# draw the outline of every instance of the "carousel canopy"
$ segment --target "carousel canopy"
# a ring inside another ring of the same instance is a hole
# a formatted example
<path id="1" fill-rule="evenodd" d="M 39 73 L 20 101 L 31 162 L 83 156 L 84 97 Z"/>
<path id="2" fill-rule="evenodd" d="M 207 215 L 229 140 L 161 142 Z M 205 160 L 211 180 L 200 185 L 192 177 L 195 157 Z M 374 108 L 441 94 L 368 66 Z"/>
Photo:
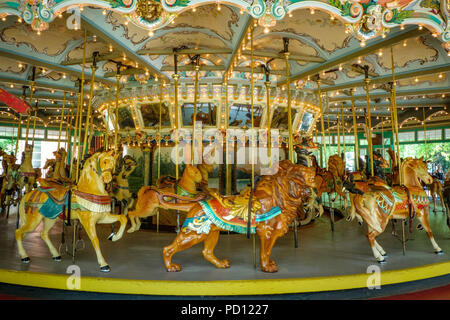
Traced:
<path id="1" fill-rule="evenodd" d="M 391 128 L 391 111 L 392 89 L 395 88 L 399 122 L 433 120 L 435 124 L 448 123 L 447 107 L 450 103 L 448 2 L 444 1 L 331 1 L 226 1 L 142 1 L 127 0 L 113 1 L 0 1 L 0 88 L 23 99 L 34 108 L 38 108 L 37 116 L 47 124 L 62 120 L 67 121 L 76 108 L 81 91 L 85 113 L 92 93 L 94 123 L 99 130 L 114 129 L 116 101 L 119 128 L 122 133 L 155 130 L 159 124 L 167 131 L 174 127 L 192 127 L 193 119 L 196 69 L 198 73 L 197 119 L 207 128 L 249 128 L 251 124 L 251 94 L 254 94 L 253 112 L 255 128 L 277 128 L 286 133 L 288 125 L 287 110 L 289 96 L 291 100 L 293 131 L 311 135 L 323 110 L 325 130 L 335 128 L 338 118 L 343 119 L 348 131 L 352 128 L 352 100 L 358 124 L 364 128 L 370 102 L 371 126 Z M 5 105 L 1 107 L 3 117 L 17 122 L 18 114 Z M 179 74 L 177 111 L 174 106 L 174 74 Z M 250 86 L 251 71 L 255 80 Z"/>

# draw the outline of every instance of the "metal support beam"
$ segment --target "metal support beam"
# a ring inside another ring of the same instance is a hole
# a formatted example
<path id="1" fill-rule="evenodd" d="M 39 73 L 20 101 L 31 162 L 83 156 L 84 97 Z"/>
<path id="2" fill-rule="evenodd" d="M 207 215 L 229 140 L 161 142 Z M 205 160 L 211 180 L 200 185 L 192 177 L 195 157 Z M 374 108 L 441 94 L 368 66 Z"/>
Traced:
<path id="1" fill-rule="evenodd" d="M 314 62 L 321 63 L 326 61 L 324 58 L 315 56 L 296 54 L 290 54 L 289 60 L 291 61 L 295 61 Z M 254 52 L 254 56 L 259 57 L 276 58 L 285 60 L 284 54 L 282 53 L 271 52 L 265 51 L 261 51 L 255 50 Z M 242 50 L 240 55 L 250 56 L 250 51 L 248 50 Z"/>
<path id="2" fill-rule="evenodd" d="M 195 49 L 190 48 L 192 49 L 178 49 L 176 53 L 177 54 L 179 55 L 186 54 L 204 55 L 209 54 L 232 54 L 232 49 L 224 48 L 225 49 L 217 48 Z M 137 51 L 137 54 L 142 55 L 173 55 L 174 53 L 173 49 L 142 49 Z"/>
<path id="3" fill-rule="evenodd" d="M 450 62 L 445 64 L 437 65 L 420 69 L 411 70 L 411 71 L 396 72 L 396 81 L 411 78 L 429 75 L 431 74 L 442 73 L 450 71 Z M 330 91 L 341 90 L 351 88 L 360 87 L 364 86 L 364 79 L 359 80 L 322 88 L 322 91 Z M 371 79 L 371 84 L 387 83 L 392 80 L 392 73 L 387 73 L 389 74 L 379 76 Z"/>

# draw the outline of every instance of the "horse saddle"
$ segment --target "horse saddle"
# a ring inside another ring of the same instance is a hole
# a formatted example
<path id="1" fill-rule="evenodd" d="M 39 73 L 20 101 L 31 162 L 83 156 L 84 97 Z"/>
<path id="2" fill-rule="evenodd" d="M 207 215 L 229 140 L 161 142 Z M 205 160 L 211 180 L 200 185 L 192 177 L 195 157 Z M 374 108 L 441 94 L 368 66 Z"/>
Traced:
<path id="1" fill-rule="evenodd" d="M 72 188 L 69 186 L 65 186 L 61 184 L 57 183 L 54 183 L 50 184 L 50 183 L 46 185 L 47 186 L 42 185 L 38 187 L 38 190 L 45 193 L 54 203 L 60 205 L 64 204 L 67 198 L 67 195 L 68 191 Z"/>
<path id="2" fill-rule="evenodd" d="M 411 218 L 414 214 L 414 211 L 411 205 L 415 197 L 411 197 L 410 191 L 408 189 L 401 186 L 397 186 L 393 188 L 385 185 L 375 185 L 371 187 L 371 192 L 374 192 L 376 202 L 385 214 L 389 215 L 395 211 L 409 211 Z"/>
<path id="3" fill-rule="evenodd" d="M 370 186 L 385 187 L 389 187 L 389 186 L 386 181 L 381 178 L 376 176 L 373 176 L 369 178 L 368 183 Z"/>

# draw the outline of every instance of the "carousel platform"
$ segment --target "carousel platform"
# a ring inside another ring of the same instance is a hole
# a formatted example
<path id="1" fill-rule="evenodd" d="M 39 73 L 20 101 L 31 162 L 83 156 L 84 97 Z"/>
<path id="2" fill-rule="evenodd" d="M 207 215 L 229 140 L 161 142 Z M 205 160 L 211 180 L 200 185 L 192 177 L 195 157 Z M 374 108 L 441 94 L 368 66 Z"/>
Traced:
<path id="1" fill-rule="evenodd" d="M 7 221 L 4 216 L 0 216 L 0 295 L 39 298 L 45 297 L 66 299 L 75 298 L 107 299 L 112 298 L 170 299 L 195 298 L 208 299 L 223 298 L 228 299 L 251 298 L 334 299 L 361 299 L 385 297 L 448 286 L 450 282 L 450 230 L 446 225 L 443 212 L 430 213 L 430 222 L 437 243 L 445 252 L 441 255 L 435 254 L 425 232 L 416 229 L 417 220 L 411 233 L 406 225 L 407 234 L 406 252 L 404 256 L 399 236 L 401 232 L 401 222 L 396 223 L 397 236 L 393 235 L 391 224 L 377 240 L 388 253 L 387 264 L 379 265 L 374 258 L 365 235 L 366 227 L 343 219 L 336 221 L 332 233 L 329 218 L 325 215 L 299 229 L 299 247 L 294 248 L 294 234 L 292 230 L 285 237 L 278 240 L 273 250 L 272 257 L 279 266 L 279 272 L 272 274 L 264 273 L 254 263 L 252 251 L 252 240 L 241 234 L 221 234 L 215 253 L 220 258 L 230 259 L 231 267 L 225 270 L 217 269 L 201 256 L 202 244 L 174 255 L 174 262 L 182 265 L 183 271 L 176 273 L 165 272 L 161 250 L 173 240 L 175 233 L 150 230 L 142 230 L 130 234 L 125 232 L 123 238 L 116 242 L 107 241 L 107 237 L 111 231 L 111 225 L 98 225 L 97 230 L 103 255 L 112 269 L 110 273 L 102 273 L 97 263 L 95 254 L 87 235 L 82 232 L 85 248 L 76 251 L 75 262 L 70 255 L 62 253 L 62 262 L 53 262 L 47 247 L 40 237 L 41 226 L 25 238 L 24 244 L 32 263 L 24 264 L 20 261 L 14 236 L 17 215 L 13 209 Z M 71 276 L 70 265 L 78 265 L 80 272 L 80 288 L 69 289 L 68 281 Z M 62 222 L 58 221 L 49 235 L 57 248 L 61 242 Z M 373 269 L 379 270 L 380 289 L 370 289 L 366 286 L 373 284 Z M 66 242 L 71 252 L 72 228 L 66 227 Z M 258 255 L 259 243 L 256 238 L 256 251 Z"/>

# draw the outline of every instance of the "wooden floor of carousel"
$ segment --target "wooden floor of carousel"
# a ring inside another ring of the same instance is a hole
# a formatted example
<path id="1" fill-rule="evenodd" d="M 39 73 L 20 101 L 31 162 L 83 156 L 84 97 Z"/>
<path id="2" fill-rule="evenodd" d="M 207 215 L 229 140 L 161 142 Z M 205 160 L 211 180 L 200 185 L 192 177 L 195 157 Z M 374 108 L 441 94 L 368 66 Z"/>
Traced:
<path id="1" fill-rule="evenodd" d="M 181 298 L 210 297 L 235 298 L 258 297 L 327 298 L 373 298 L 442 286 L 450 284 L 450 230 L 446 225 L 443 212 L 430 213 L 430 223 L 436 241 L 443 251 L 442 255 L 435 254 L 425 231 L 416 230 L 417 221 L 414 222 L 413 233 L 409 233 L 409 225 L 405 227 L 407 239 L 405 256 L 400 240 L 392 234 L 391 224 L 377 239 L 388 255 L 386 264 L 379 265 L 374 258 L 365 235 L 367 229 L 358 225 L 356 221 L 348 222 L 343 218 L 335 222 L 335 231 L 331 232 L 329 216 L 324 215 L 306 226 L 299 228 L 298 237 L 299 246 L 295 249 L 293 230 L 277 241 L 272 252 L 272 257 L 278 265 L 279 272 L 271 274 L 262 272 L 257 264 L 254 268 L 252 252 L 252 240 L 241 234 L 221 234 L 215 252 L 219 259 L 229 259 L 231 267 L 227 269 L 217 269 L 202 257 L 202 243 L 175 255 L 173 261 L 181 265 L 183 271 L 174 273 L 165 271 L 162 256 L 162 248 L 172 242 L 176 233 L 151 230 L 142 230 L 130 234 L 125 232 L 123 238 L 116 242 L 107 241 L 107 237 L 111 232 L 111 225 L 96 225 L 103 255 L 112 269 L 110 273 L 101 273 L 93 248 L 86 234 L 82 232 L 85 248 L 76 252 L 76 260 L 63 252 L 61 262 L 53 261 L 46 245 L 40 237 L 41 225 L 24 239 L 24 246 L 31 260 L 30 264 L 23 264 L 19 258 L 14 233 L 16 222 L 16 215 L 14 207 L 7 221 L 4 216 L 0 216 L 0 282 L 6 288 L 21 289 L 39 287 L 50 297 L 70 298 L 85 297 L 103 298 L 114 297 Z M 73 271 L 68 272 L 68 267 L 74 264 L 80 268 L 80 289 L 67 291 L 67 282 Z M 58 221 L 50 233 L 50 237 L 57 248 L 61 242 L 62 221 Z M 373 269 L 379 267 L 381 290 L 369 290 L 366 285 L 374 282 Z M 72 242 L 72 227 L 67 227 L 66 232 L 66 242 Z M 396 222 L 397 233 L 401 235 L 401 223 Z M 259 239 L 256 237 L 256 251 L 259 256 Z M 65 292 L 58 297 L 57 292 Z"/>

